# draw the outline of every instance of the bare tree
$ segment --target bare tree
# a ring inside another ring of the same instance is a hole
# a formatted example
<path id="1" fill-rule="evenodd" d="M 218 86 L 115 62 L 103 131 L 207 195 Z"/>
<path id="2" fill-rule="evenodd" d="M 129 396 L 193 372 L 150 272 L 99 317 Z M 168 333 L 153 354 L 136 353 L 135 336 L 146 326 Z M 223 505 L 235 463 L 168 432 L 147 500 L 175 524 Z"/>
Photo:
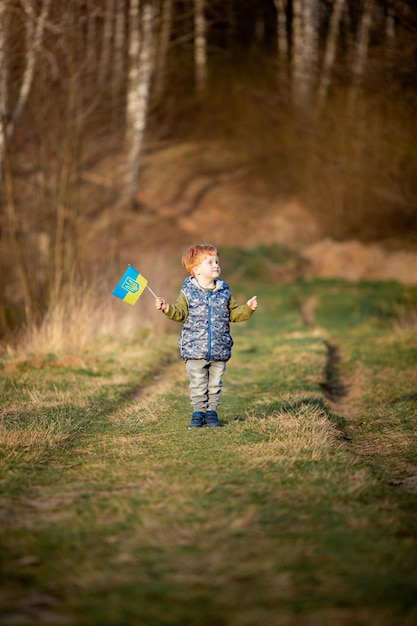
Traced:
<path id="1" fill-rule="evenodd" d="M 274 0 L 277 16 L 277 31 L 278 49 L 280 60 L 286 62 L 288 55 L 288 48 L 287 25 L 286 13 L 287 11 L 287 4 L 286 0 Z"/>
<path id="2" fill-rule="evenodd" d="M 203 91 L 206 85 L 207 75 L 207 52 L 206 29 L 206 20 L 204 12 L 205 8 L 205 0 L 194 0 L 195 19 L 195 42 L 194 46 L 195 66 L 196 87 L 199 92 Z"/>
<path id="3" fill-rule="evenodd" d="M 8 97 L 8 66 L 7 43 L 7 38 L 6 34 L 8 29 L 8 0 L 3 0 L 5 1 L 0 3 L 0 118 L 0 175 L 1 173 L 1 168 L 2 156 L 4 152 L 6 139 L 7 125 Z"/>
<path id="4" fill-rule="evenodd" d="M 111 67 L 113 36 L 114 36 L 115 16 L 115 4 L 116 0 L 106 0 L 103 30 L 101 42 L 101 48 L 99 60 L 99 82 L 102 86 L 108 77 L 109 73 L 109 68 Z"/>
<path id="5" fill-rule="evenodd" d="M 317 96 L 317 101 L 318 109 L 321 109 L 324 104 L 327 97 L 329 86 L 330 88 L 331 71 L 335 60 L 337 47 L 337 39 L 341 21 L 345 0 L 334 0 L 333 8 L 330 20 L 330 24 L 325 46 L 324 56 L 322 68 L 320 74 Z"/>
<path id="6" fill-rule="evenodd" d="M 288 54 L 289 49 L 287 31 L 287 4 L 286 0 L 274 0 L 277 18 L 277 39 L 278 61 L 278 70 L 279 78 L 282 79 L 286 76 L 287 72 Z"/>
<path id="7" fill-rule="evenodd" d="M 305 72 L 303 42 L 302 15 L 302 0 L 293 0 L 292 31 L 292 69 L 291 76 L 293 100 L 299 106 L 305 104 L 305 87 L 304 76 Z"/>
<path id="8" fill-rule="evenodd" d="M 394 4 L 392 0 L 387 2 L 386 15 L 386 29 L 385 27 L 386 34 L 386 38 L 391 45 L 391 43 L 395 36 L 395 17 Z"/>
<path id="9" fill-rule="evenodd" d="M 117 106 L 119 95 L 125 74 L 125 26 L 126 22 L 125 3 L 124 1 L 118 0 L 115 21 L 114 44 L 114 58 L 113 69 L 112 88 L 113 100 L 117 110 Z"/>
<path id="10" fill-rule="evenodd" d="M 8 69 L 6 43 L 7 21 L 7 8 L 8 2 L 6 0 L 0 4 L 0 154 L 3 154 L 5 149 L 6 135 L 7 92 L 7 83 Z M 3 267 L 3 263 L 0 262 L 0 333 L 3 334 L 7 328 L 6 307 L 4 297 L 5 277 Z M 0 225 L 0 245 L 3 244 L 4 234 L 3 228 Z"/>
<path id="11" fill-rule="evenodd" d="M 349 93 L 348 106 L 349 110 L 353 112 L 356 103 L 357 93 L 362 77 L 367 57 L 369 40 L 369 36 L 372 19 L 373 0 L 363 0 L 363 10 L 361 19 L 359 23 L 359 30 L 355 50 L 353 64 L 353 78 Z"/>
<path id="12" fill-rule="evenodd" d="M 45 25 L 50 8 L 51 0 L 43 0 L 42 7 L 39 15 L 36 15 L 34 4 L 29 0 L 22 0 L 25 17 L 24 21 L 26 32 L 26 53 L 25 57 L 26 61 L 25 68 L 21 79 L 20 88 L 16 102 L 13 110 L 10 114 L 4 107 L 3 114 L 3 119 L 7 118 L 7 123 L 4 130 L 10 138 L 26 104 L 34 76 L 36 61 L 41 47 Z M 1 2 L 0 19 L 2 24 L 1 28 L 4 34 L 0 35 L 2 41 L 0 45 L 2 48 L 0 63 L 0 69 L 3 75 L 0 80 L 0 106 L 7 107 L 8 101 L 7 71 L 6 66 L 7 62 L 5 56 L 5 20 L 7 20 L 7 14 L 8 2 Z M 0 173 L 1 175 L 4 144 L 4 136 L 0 140 Z"/>
<path id="13" fill-rule="evenodd" d="M 28 269 L 27 264 L 25 260 L 24 249 L 20 235 L 20 226 L 13 175 L 11 165 L 7 134 L 5 133 L 5 142 L 3 155 L 4 159 L 4 180 L 8 243 L 14 259 L 16 269 L 23 295 L 26 323 L 31 324 L 34 320 L 34 316 L 35 312 L 33 291 Z"/>
<path id="14" fill-rule="evenodd" d="M 316 77 L 318 53 L 318 36 L 317 29 L 318 7 L 317 0 L 293 0 L 292 5 L 293 9 L 292 24 L 292 89 L 294 102 L 297 107 L 304 108 L 310 104 Z"/>
<path id="15" fill-rule="evenodd" d="M 21 236 L 21 219 L 18 212 L 18 206 L 12 169 L 9 145 L 17 123 L 23 111 L 28 99 L 34 76 L 36 63 L 41 47 L 45 25 L 49 11 L 51 0 L 43 0 L 40 13 L 36 15 L 35 9 L 36 5 L 28 0 L 22 0 L 25 34 L 25 66 L 22 74 L 15 104 L 10 112 L 9 81 L 10 77 L 9 68 L 8 25 L 10 17 L 9 10 L 14 8 L 8 0 L 0 3 L 0 164 L 0 178 L 4 176 L 4 196 L 6 208 L 6 221 L 7 241 L 13 256 L 23 295 L 26 321 L 30 323 L 34 320 L 35 307 L 33 286 L 25 259 L 25 244 Z M 5 322 L 4 307 L 1 305 L 0 323 L 3 327 Z"/>
<path id="16" fill-rule="evenodd" d="M 34 8 L 29 0 L 24 0 L 23 5 L 27 19 L 26 23 L 27 35 L 26 67 L 22 79 L 20 91 L 12 116 L 9 126 L 9 133 L 11 134 L 16 123 L 19 118 L 26 103 L 33 80 L 36 60 L 40 50 L 46 21 L 49 11 L 51 0 L 44 0 L 41 11 L 38 17 L 35 16 Z"/>
<path id="17" fill-rule="evenodd" d="M 97 58 L 97 33 L 98 29 L 97 26 L 100 8 L 97 4 L 96 0 L 86 0 L 86 57 L 92 66 L 96 69 L 95 59 Z"/>
<path id="18" fill-rule="evenodd" d="M 305 61 L 304 60 L 305 75 L 304 79 L 306 84 L 306 88 L 308 103 L 311 103 L 313 91 L 315 87 L 317 75 L 318 57 L 318 0 L 304 0 L 303 7 L 303 28 L 304 42 L 303 49 Z"/>
<path id="19" fill-rule="evenodd" d="M 141 10 L 139 0 L 131 0 L 129 19 L 129 64 L 126 137 L 128 149 L 126 174 L 124 192 L 124 201 L 128 204 L 133 204 L 135 194 L 137 189 L 142 147 L 146 126 L 148 104 L 152 71 L 153 55 L 153 25 L 154 13 L 152 0 L 145 0 Z"/>

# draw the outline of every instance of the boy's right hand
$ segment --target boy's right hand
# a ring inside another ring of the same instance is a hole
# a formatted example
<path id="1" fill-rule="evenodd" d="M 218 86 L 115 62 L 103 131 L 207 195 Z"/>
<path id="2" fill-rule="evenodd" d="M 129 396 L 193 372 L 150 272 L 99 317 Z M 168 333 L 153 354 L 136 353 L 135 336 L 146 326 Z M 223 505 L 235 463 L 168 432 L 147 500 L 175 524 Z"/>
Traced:
<path id="1" fill-rule="evenodd" d="M 156 305 L 156 309 L 159 310 L 165 311 L 167 307 L 167 303 L 166 302 L 163 298 L 159 297 L 157 297 L 155 303 Z"/>

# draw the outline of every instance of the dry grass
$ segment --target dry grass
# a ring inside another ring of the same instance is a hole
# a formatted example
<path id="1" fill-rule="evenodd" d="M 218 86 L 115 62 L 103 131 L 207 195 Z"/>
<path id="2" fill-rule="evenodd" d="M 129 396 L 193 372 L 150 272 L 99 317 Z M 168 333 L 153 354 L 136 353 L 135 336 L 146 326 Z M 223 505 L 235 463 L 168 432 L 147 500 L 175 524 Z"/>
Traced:
<path id="1" fill-rule="evenodd" d="M 39 593 L 48 591 L 63 615 L 74 613 L 73 623 L 121 624 L 164 624 L 169 614 L 172 624 L 216 624 L 216 616 L 223 616 L 222 626 L 310 625 L 315 626 L 389 626 L 405 622 L 415 587 L 412 553 L 414 513 L 403 496 L 381 479 L 380 466 L 388 462 L 404 473 L 415 438 L 409 411 L 414 391 L 405 371 L 394 377 L 395 364 L 401 363 L 401 356 L 386 357 L 394 338 L 381 331 L 375 340 L 373 317 L 369 322 L 369 335 L 351 346 L 352 329 L 343 333 L 341 377 L 347 360 L 350 390 L 341 408 L 347 414 L 350 399 L 357 410 L 347 426 L 355 434 L 352 442 L 341 437 L 340 405 L 328 406 L 318 386 L 327 357 L 323 342 L 314 330 L 299 330 L 298 311 L 283 332 L 276 329 L 276 309 L 270 307 L 271 333 L 255 318 L 237 340 L 222 409 L 225 428 L 188 431 L 183 409 L 189 410 L 184 367 L 175 354 L 177 335 L 147 335 L 143 340 L 123 342 L 101 340 L 95 349 L 95 370 L 66 367 L 60 357 L 38 370 L 31 368 L 9 372 L 0 386 L 6 406 L 0 414 L 7 499 L 0 500 L 4 525 L 0 527 L 10 554 L 5 560 L 5 582 L 10 599 L 0 598 L 11 621 L 16 618 L 16 606 L 23 606 L 24 619 L 33 617 L 26 604 L 30 591 L 20 586 L 22 576 Z"/>
<path id="2" fill-rule="evenodd" d="M 397 306 L 395 309 L 397 320 L 394 329 L 401 332 L 409 331 L 415 335 L 417 334 L 417 309 L 413 306 Z"/>
<path id="3" fill-rule="evenodd" d="M 43 415 L 33 415 L 33 412 L 27 415 L 27 420 L 23 421 L 20 416 L 19 423 L 10 423 L 11 415 L 3 415 L 0 424 L 0 445 L 10 459 L 30 461 L 38 459 L 45 452 L 63 445 L 67 441 L 71 439 L 79 430 L 81 427 L 70 418 L 66 417 L 58 417 L 55 421 L 51 421 L 50 417 Z"/>
<path id="4" fill-rule="evenodd" d="M 124 336 L 133 330 L 133 316 L 131 311 L 125 311 L 122 316 L 117 317 L 117 312 L 113 303 L 91 287 L 81 286 L 73 284 L 67 288 L 65 293 L 57 300 L 51 302 L 42 320 L 39 324 L 28 327 L 20 335 L 16 344 L 7 346 L 7 350 L 10 356 L 17 357 L 33 354 L 76 352 L 84 349 L 102 336 L 110 336 L 116 333 Z"/>
<path id="5" fill-rule="evenodd" d="M 267 415 L 253 415 L 244 424 L 240 424 L 237 428 L 244 429 L 252 425 L 263 440 L 255 443 L 248 443 L 241 449 L 248 464 L 259 466 L 265 466 L 271 463 L 285 462 L 290 463 L 299 459 L 315 461 L 328 459 L 334 455 L 340 446 L 336 429 L 329 421 L 328 416 L 323 409 L 311 404 L 292 411 L 277 412 Z M 297 398 L 294 398 L 294 406 L 297 406 Z"/>
<path id="6" fill-rule="evenodd" d="M 99 278 L 92 276 L 89 281 L 82 283 L 75 282 L 68 285 L 58 298 L 51 301 L 40 323 L 31 325 L 25 329 L 6 345 L 5 350 L 11 358 L 21 358 L 27 355 L 36 355 L 81 352 L 103 338 L 127 339 L 140 331 L 165 332 L 173 326 L 162 314 L 155 309 L 154 296 L 147 289 L 133 307 L 114 298 L 111 294 L 126 267 L 120 267 L 120 276 L 112 278 L 104 277 Z M 176 268 L 163 258 L 157 258 L 149 253 L 142 259 L 144 267 L 152 272 L 154 277 L 158 279 L 158 289 L 165 298 L 172 301 L 176 296 L 176 291 L 181 282 L 181 274 L 180 262 Z"/>

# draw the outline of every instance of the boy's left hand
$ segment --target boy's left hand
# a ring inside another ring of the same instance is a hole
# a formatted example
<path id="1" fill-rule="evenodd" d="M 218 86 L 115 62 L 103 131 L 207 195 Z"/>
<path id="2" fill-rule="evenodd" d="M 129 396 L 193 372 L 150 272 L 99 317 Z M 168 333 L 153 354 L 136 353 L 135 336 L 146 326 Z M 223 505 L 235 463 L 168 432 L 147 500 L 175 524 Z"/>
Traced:
<path id="1" fill-rule="evenodd" d="M 253 296 L 252 298 L 247 301 L 247 305 L 254 311 L 256 310 L 258 305 L 257 302 L 257 296 Z"/>

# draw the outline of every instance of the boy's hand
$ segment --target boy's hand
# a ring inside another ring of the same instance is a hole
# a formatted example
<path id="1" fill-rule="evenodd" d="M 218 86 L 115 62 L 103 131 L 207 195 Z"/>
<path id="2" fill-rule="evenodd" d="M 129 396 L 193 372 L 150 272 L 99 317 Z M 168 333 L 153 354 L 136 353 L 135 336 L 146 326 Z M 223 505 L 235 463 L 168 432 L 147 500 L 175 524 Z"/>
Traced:
<path id="1" fill-rule="evenodd" d="M 166 301 L 162 298 L 161 297 L 157 297 L 155 302 L 157 311 L 158 310 L 161 310 L 165 312 L 167 305 Z"/>
<path id="2" fill-rule="evenodd" d="M 252 298 L 247 301 L 247 305 L 254 311 L 256 310 L 258 305 L 257 302 L 257 296 L 253 296 Z"/>

